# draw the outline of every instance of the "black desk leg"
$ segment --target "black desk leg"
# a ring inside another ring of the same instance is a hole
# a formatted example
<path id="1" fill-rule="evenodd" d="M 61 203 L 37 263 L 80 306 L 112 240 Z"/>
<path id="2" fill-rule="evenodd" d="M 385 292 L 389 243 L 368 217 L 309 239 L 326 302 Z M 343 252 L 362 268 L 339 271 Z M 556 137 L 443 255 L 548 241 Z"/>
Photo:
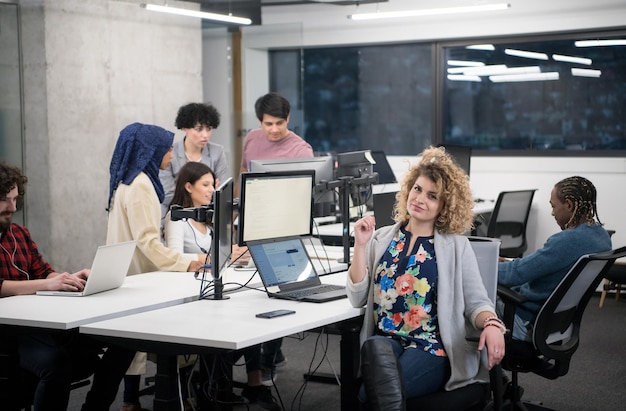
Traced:
<path id="1" fill-rule="evenodd" d="M 178 361 L 176 355 L 157 355 L 157 369 L 155 379 L 155 393 L 153 405 L 154 411 L 180 411 L 180 401 L 178 389 Z"/>
<path id="2" fill-rule="evenodd" d="M 341 400 L 341 410 L 346 411 L 358 410 L 360 408 L 357 395 L 359 390 L 358 377 L 358 372 L 360 364 L 360 346 L 359 335 L 362 323 L 362 316 L 356 319 L 345 321 L 339 325 L 341 332 L 340 352 L 341 358 L 341 386 L 340 390 Z"/>
<path id="3" fill-rule="evenodd" d="M 17 337 L 10 335 L 2 330 L 4 334 L 0 340 L 0 407 L 8 411 L 17 411 L 23 408 L 21 403 L 24 398 L 20 388 L 22 388 L 21 374 L 21 370 L 19 362 L 19 355 Z"/>

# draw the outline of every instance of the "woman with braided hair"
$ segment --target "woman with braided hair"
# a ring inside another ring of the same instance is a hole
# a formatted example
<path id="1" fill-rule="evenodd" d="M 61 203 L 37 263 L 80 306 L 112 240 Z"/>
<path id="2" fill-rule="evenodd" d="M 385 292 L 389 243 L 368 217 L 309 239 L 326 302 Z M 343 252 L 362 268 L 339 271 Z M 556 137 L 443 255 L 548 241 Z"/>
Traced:
<path id="1" fill-rule="evenodd" d="M 517 340 L 530 341 L 532 334 L 532 326 L 541 307 L 568 271 L 582 255 L 607 251 L 612 247 L 610 237 L 598 218 L 596 200 L 596 189 L 592 183 L 584 177 L 572 176 L 557 182 L 551 192 L 550 202 L 553 216 L 560 227 L 561 231 L 549 237 L 542 248 L 527 256 L 509 261 L 500 261 L 498 271 L 498 282 L 523 295 L 527 300 L 516 311 L 513 338 Z M 500 300 L 497 307 L 500 314 L 504 311 Z"/>

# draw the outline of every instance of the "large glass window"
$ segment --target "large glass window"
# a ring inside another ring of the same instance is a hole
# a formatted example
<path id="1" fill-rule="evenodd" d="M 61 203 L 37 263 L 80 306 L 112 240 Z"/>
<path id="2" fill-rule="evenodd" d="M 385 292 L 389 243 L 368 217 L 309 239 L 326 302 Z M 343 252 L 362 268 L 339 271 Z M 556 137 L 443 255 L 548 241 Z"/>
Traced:
<path id="1" fill-rule="evenodd" d="M 487 153 L 568 155 L 623 155 L 626 143 L 626 30 L 619 31 L 567 34 L 506 39 L 472 40 L 426 44 L 420 43 L 318 48 L 272 51 L 270 55 L 271 89 L 288 95 L 295 105 L 297 115 L 292 115 L 290 126 L 319 151 L 346 151 L 364 149 L 384 150 L 388 154 L 406 155 L 419 152 L 429 144 L 444 143 L 471 146 L 475 152 Z"/>
<path id="2" fill-rule="evenodd" d="M 316 151 L 330 151 L 341 152 L 365 149 L 382 150 L 391 155 L 417 153 L 431 143 L 432 127 L 431 111 L 432 93 L 432 46 L 421 44 L 390 45 L 322 48 L 272 51 L 270 57 L 271 89 L 292 96 L 295 92 L 299 97 L 297 102 L 291 101 L 295 110 L 301 110 L 303 115 L 291 117 L 290 128 L 307 140 Z"/>
<path id="3" fill-rule="evenodd" d="M 443 93 L 443 138 L 445 142 L 470 145 L 476 149 L 495 150 L 577 150 L 607 151 L 605 150 L 626 150 L 626 35 L 596 35 L 581 34 L 551 39 L 518 41 L 469 43 L 443 47 L 443 66 L 445 70 Z"/>

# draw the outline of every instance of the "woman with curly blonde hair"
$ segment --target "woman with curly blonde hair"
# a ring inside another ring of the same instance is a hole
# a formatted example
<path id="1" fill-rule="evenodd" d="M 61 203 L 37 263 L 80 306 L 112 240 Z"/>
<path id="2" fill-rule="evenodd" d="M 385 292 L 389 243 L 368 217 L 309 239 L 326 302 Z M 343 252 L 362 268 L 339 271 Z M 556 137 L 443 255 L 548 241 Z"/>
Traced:
<path id="1" fill-rule="evenodd" d="M 478 270 L 476 258 L 467 238 L 462 234 L 472 227 L 473 204 L 468 177 L 442 148 L 428 147 L 422 154 L 420 162 L 409 170 L 398 193 L 394 215 L 396 224 L 375 230 L 375 217 L 366 216 L 355 223 L 354 232 L 355 240 L 354 255 L 347 282 L 348 298 L 354 307 L 367 306 L 361 331 L 363 388 L 359 396 L 373 410 L 404 409 L 405 399 L 420 397 L 443 389 L 452 390 L 472 383 L 489 381 L 488 369 L 499 363 L 504 355 L 504 326 L 495 313 L 494 305 L 488 297 Z M 465 335 L 474 328 L 481 335 L 473 350 Z M 481 359 L 481 351 L 487 347 L 486 364 Z"/>

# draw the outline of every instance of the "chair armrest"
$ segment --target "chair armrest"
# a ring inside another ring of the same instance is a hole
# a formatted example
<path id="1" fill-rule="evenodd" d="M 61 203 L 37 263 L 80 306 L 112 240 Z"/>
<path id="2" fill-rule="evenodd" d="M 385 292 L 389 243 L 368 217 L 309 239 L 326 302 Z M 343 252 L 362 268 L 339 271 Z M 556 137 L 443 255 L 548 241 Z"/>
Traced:
<path id="1" fill-rule="evenodd" d="M 511 304 L 515 305 L 519 305 L 528 299 L 519 293 L 508 288 L 502 285 L 497 285 L 497 294 L 503 301 L 506 305 Z"/>
<path id="2" fill-rule="evenodd" d="M 527 298 L 505 286 L 501 285 L 498 285 L 497 290 L 497 294 L 504 304 L 504 310 L 502 318 L 507 330 L 511 331 L 514 326 L 514 318 L 517 307 L 527 300 Z M 505 338 L 510 342 L 511 336 L 510 331 Z"/>

